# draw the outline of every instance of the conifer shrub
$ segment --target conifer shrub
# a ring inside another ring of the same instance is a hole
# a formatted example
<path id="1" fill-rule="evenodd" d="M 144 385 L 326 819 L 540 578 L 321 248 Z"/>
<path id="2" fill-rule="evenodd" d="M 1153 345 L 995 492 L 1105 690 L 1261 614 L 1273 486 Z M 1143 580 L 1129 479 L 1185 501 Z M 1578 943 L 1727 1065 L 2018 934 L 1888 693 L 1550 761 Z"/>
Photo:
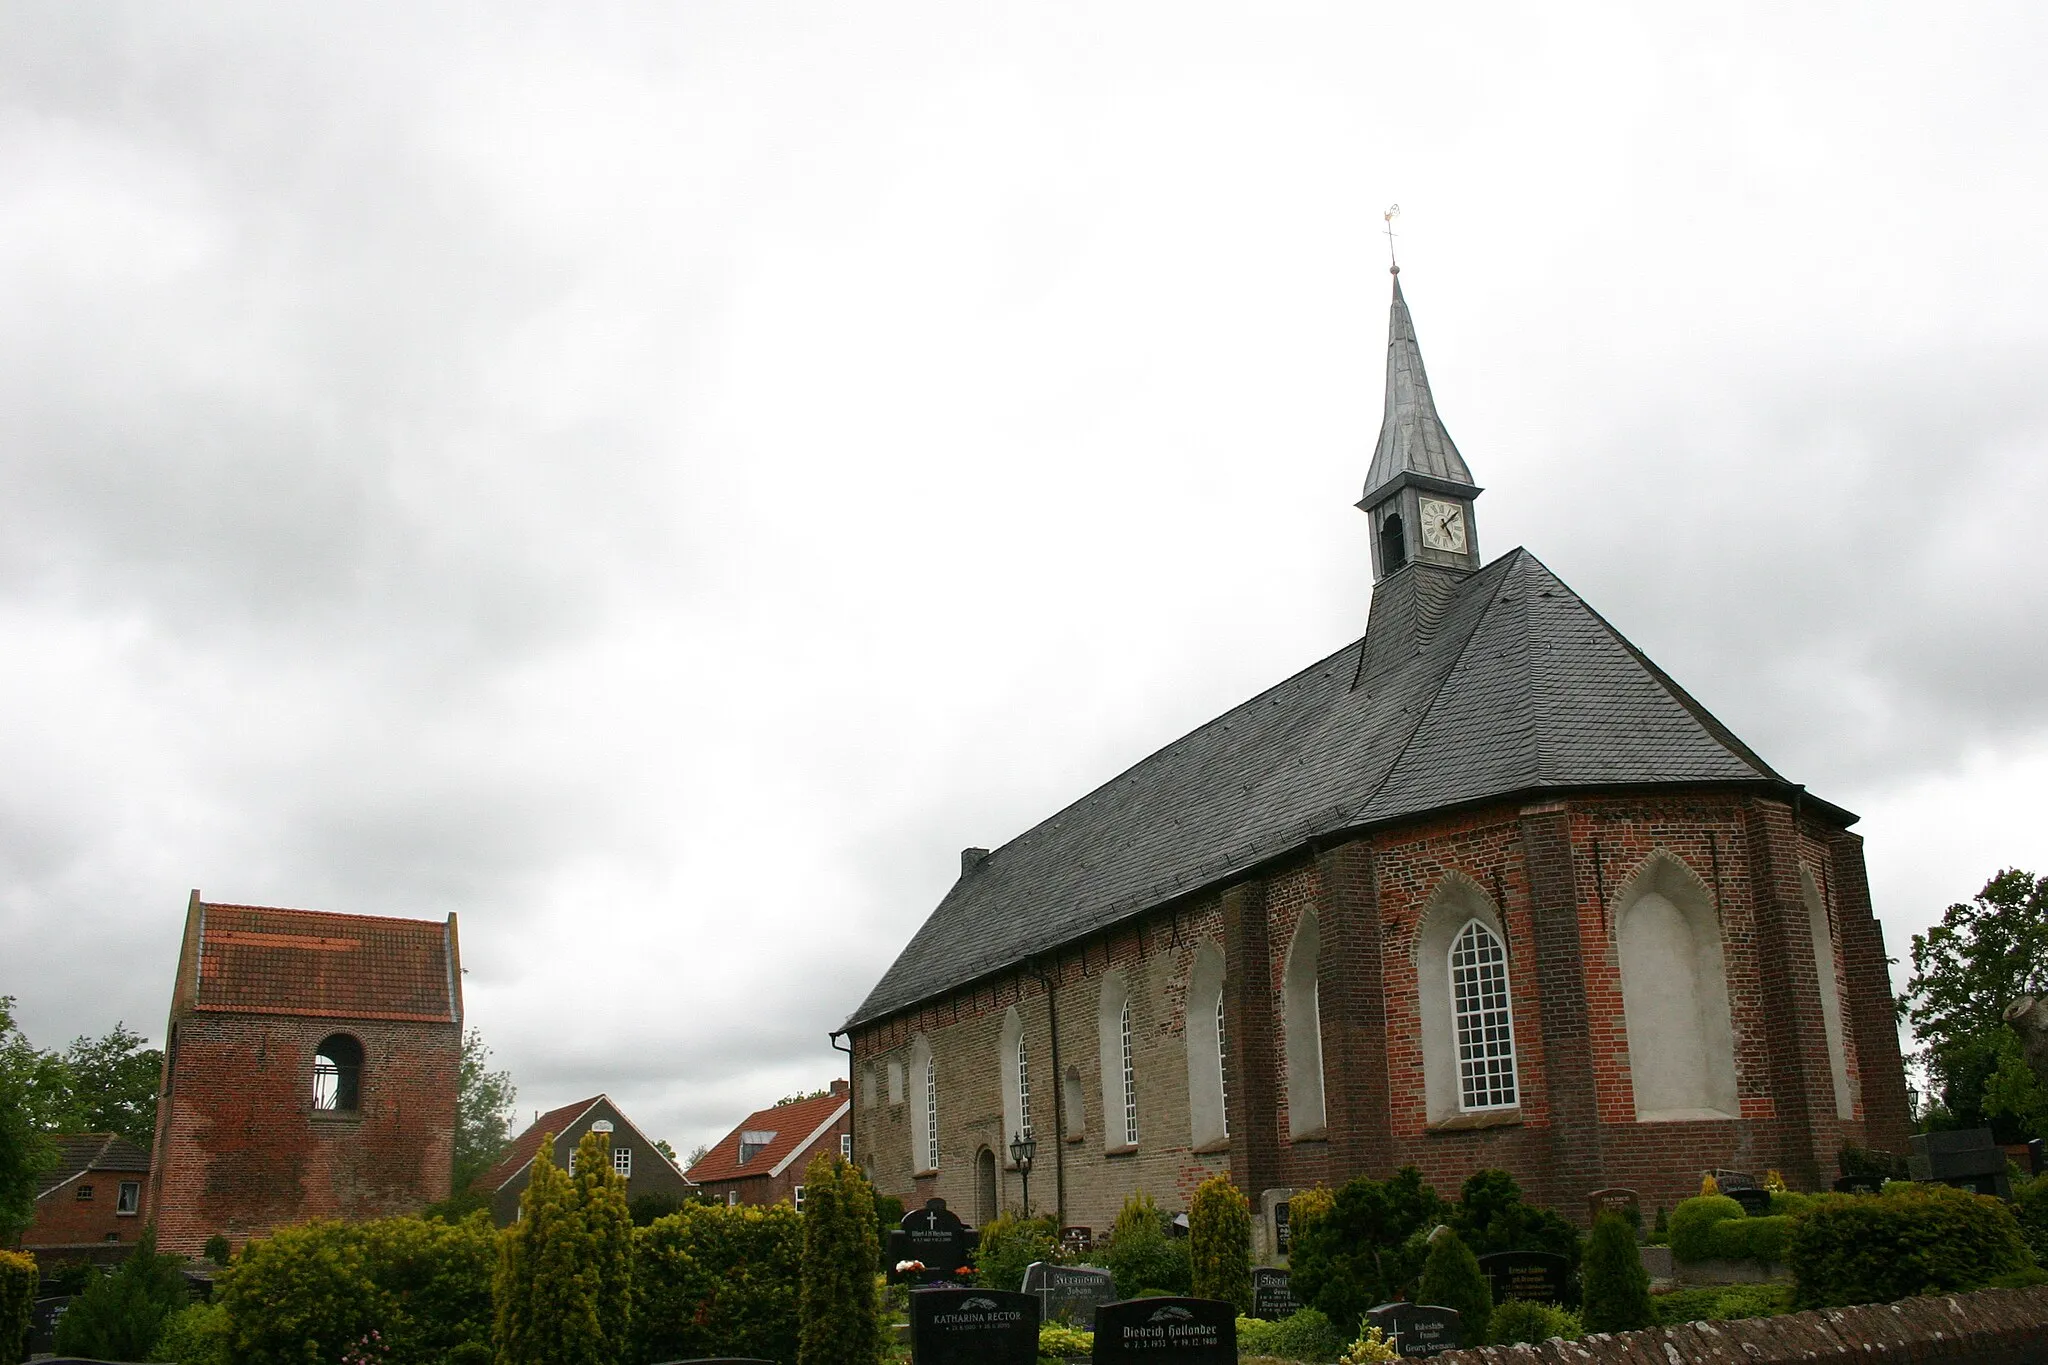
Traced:
<path id="1" fill-rule="evenodd" d="M 107 1360 L 141 1360 L 151 1352 L 169 1317 L 185 1306 L 190 1294 L 180 1269 L 184 1258 L 156 1252 L 154 1229 L 145 1229 L 131 1253 L 112 1274 L 97 1275 L 59 1320 L 56 1341 L 57 1354 Z"/>
<path id="2" fill-rule="evenodd" d="M 1170 1237 L 1167 1220 L 1150 1196 L 1141 1192 L 1127 1197 L 1113 1226 L 1110 1248 L 1104 1257 L 1120 1298 L 1136 1298 L 1149 1289 L 1177 1295 L 1188 1295 L 1192 1289 L 1192 1262 L 1187 1242 Z"/>
<path id="3" fill-rule="evenodd" d="M 1487 1169 L 1475 1173 L 1464 1182 L 1458 1202 L 1450 1208 L 1447 1222 L 1477 1257 L 1502 1251 L 1541 1251 L 1564 1256 L 1575 1270 L 1579 1262 L 1582 1243 L 1577 1229 L 1559 1213 L 1524 1203 L 1518 1183 L 1505 1170 Z"/>
<path id="4" fill-rule="evenodd" d="M 865 1178 L 853 1165 L 834 1154 L 819 1153 L 806 1170 L 798 1365 L 877 1365 L 883 1352 L 874 1267 L 879 1254 L 871 1191 Z"/>
<path id="5" fill-rule="evenodd" d="M 982 1224 L 977 1245 L 970 1254 L 970 1260 L 977 1273 L 977 1282 L 989 1288 L 1013 1291 L 1021 1289 L 1025 1271 L 1034 1261 L 1053 1262 L 1057 1253 L 1057 1217 L 1026 1219 L 1006 1212 Z"/>
<path id="6" fill-rule="evenodd" d="M 1536 1344 L 1556 1338 L 1576 1341 L 1585 1331 L 1577 1315 L 1549 1304 L 1517 1300 L 1508 1300 L 1494 1307 L 1489 1323 L 1488 1345 Z"/>
<path id="7" fill-rule="evenodd" d="M 626 1195 L 626 1181 L 612 1161 L 610 1134 L 587 1132 L 580 1138 L 574 1159 L 573 1191 L 575 1211 L 582 1221 L 585 1258 L 577 1268 L 577 1285 L 593 1300 L 595 1333 L 587 1365 L 614 1365 L 628 1353 L 634 1261 L 633 1219 Z M 576 1357 L 565 1352 L 555 1357 L 563 1365 L 576 1365 Z"/>
<path id="8" fill-rule="evenodd" d="M 1911 1296 L 1971 1290 L 2032 1267 L 2032 1258 L 2018 1222 L 2001 1200 L 1943 1186 L 1892 1183 L 1878 1196 L 1817 1195 L 1811 1208 L 1795 1221 L 1787 1258 L 1794 1274 L 1800 1308 L 1814 1308 L 1890 1302 Z"/>
<path id="9" fill-rule="evenodd" d="M 202 1253 L 205 1259 L 218 1267 L 226 1267 L 232 1259 L 232 1245 L 230 1239 L 223 1234 L 216 1233 L 205 1240 Z"/>
<path id="10" fill-rule="evenodd" d="M 1634 1231 L 1626 1220 L 1614 1213 L 1602 1213 L 1596 1221 L 1587 1246 L 1582 1277 L 1582 1322 L 1588 1332 L 1618 1332 L 1653 1326 L 1656 1320 L 1649 1293 L 1649 1278 L 1643 1266 Z"/>
<path id="11" fill-rule="evenodd" d="M 1297 1296 L 1348 1329 L 1371 1307 L 1405 1295 L 1414 1288 L 1428 1250 L 1421 1233 L 1441 1220 L 1444 1205 L 1414 1166 L 1407 1166 L 1385 1182 L 1358 1176 L 1335 1192 L 1328 1209 L 1303 1223 L 1292 1217 L 1292 1283 Z"/>
<path id="12" fill-rule="evenodd" d="M 0 1249 L 0 1361 L 15 1362 L 26 1357 L 26 1339 L 39 1281 L 37 1262 L 27 1255 Z"/>
<path id="13" fill-rule="evenodd" d="M 1251 1216 L 1247 1199 L 1224 1174 L 1205 1180 L 1194 1195 L 1189 1207 L 1189 1234 L 1192 1292 L 1197 1296 L 1233 1303 L 1240 1314 L 1249 1312 L 1251 1305 Z"/>
<path id="14" fill-rule="evenodd" d="M 599 1275 L 583 1273 L 596 1252 L 580 1207 L 575 1179 L 552 1162 L 552 1135 L 544 1135 L 530 1166 L 527 1186 L 521 1197 L 519 1220 L 503 1233 L 493 1296 L 495 1301 L 494 1345 L 499 1365 L 597 1365 L 597 1353 L 605 1338 L 598 1302 Z"/>
<path id="15" fill-rule="evenodd" d="M 1671 1214 L 1669 1222 L 1669 1240 L 1674 1259 L 1683 1262 L 1698 1262 L 1719 1257 L 1713 1230 L 1717 1223 L 1744 1218 L 1744 1209 L 1735 1199 L 1717 1195 L 1707 1195 L 1681 1201 Z"/>
<path id="16" fill-rule="evenodd" d="M 1713 1223 L 1708 1239 L 1714 1258 L 1732 1260 L 1750 1260 L 1768 1264 L 1783 1264 L 1787 1256 L 1794 1219 L 1786 1214 L 1724 1220 Z"/>
<path id="17" fill-rule="evenodd" d="M 1489 1280 L 1480 1269 L 1475 1255 L 1452 1229 L 1445 1227 L 1430 1239 L 1429 1250 L 1417 1288 L 1417 1301 L 1455 1310 L 1460 1314 L 1461 1345 L 1472 1347 L 1488 1344 L 1488 1323 L 1494 1307 Z"/>
<path id="18" fill-rule="evenodd" d="M 651 1362 L 721 1357 L 796 1362 L 800 1339 L 803 1217 L 787 1204 L 731 1207 L 694 1203 L 636 1232 L 632 1361 Z"/>

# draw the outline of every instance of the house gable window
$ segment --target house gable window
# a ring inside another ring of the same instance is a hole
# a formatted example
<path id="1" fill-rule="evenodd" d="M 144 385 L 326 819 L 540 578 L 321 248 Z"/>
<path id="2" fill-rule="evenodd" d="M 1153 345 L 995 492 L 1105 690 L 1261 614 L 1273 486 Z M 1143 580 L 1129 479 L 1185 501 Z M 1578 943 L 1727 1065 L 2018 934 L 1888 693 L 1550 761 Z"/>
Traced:
<path id="1" fill-rule="evenodd" d="M 91 1202 L 94 1198 L 94 1185 L 87 1183 L 81 1183 L 76 1187 L 75 1200 L 82 1202 Z"/>
<path id="2" fill-rule="evenodd" d="M 116 1211 L 117 1215 L 135 1215 L 139 1212 L 140 1192 L 140 1182 L 132 1181 L 124 1181 L 119 1184 Z"/>
<path id="3" fill-rule="evenodd" d="M 612 1165 L 615 1172 L 622 1177 L 630 1178 L 632 1173 L 632 1149 L 628 1147 L 615 1147 L 612 1151 Z"/>

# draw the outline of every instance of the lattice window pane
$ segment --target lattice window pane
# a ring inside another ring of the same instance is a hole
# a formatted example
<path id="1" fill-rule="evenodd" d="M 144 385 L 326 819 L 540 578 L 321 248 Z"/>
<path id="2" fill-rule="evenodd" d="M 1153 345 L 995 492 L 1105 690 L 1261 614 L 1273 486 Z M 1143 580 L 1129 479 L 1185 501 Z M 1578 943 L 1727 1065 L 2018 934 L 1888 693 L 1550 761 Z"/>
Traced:
<path id="1" fill-rule="evenodd" d="M 1137 1105 L 1134 1067 L 1131 1008 L 1127 1000 L 1121 1010 L 1120 1029 L 1123 1088 L 1125 1145 L 1134 1145 L 1138 1143 Z"/>
<path id="2" fill-rule="evenodd" d="M 928 1057 L 925 1076 L 927 1137 L 927 1170 L 936 1170 L 939 1166 L 939 1140 L 935 1061 Z"/>
<path id="3" fill-rule="evenodd" d="M 1498 936 L 1478 920 L 1470 921 L 1454 942 L 1449 957 L 1459 1071 L 1461 1109 L 1468 1110 L 1513 1107 L 1517 1102 L 1512 1023 L 1505 948 Z"/>
<path id="4" fill-rule="evenodd" d="M 1215 1009 L 1215 1022 L 1223 1136 L 1227 1139 L 1229 1135 L 1229 1057 L 1225 1024 L 1225 1013 L 1223 996 L 1219 991 Z"/>
<path id="5" fill-rule="evenodd" d="M 1026 1041 L 1020 1036 L 1017 1045 L 1017 1068 L 1019 1112 L 1021 1131 L 1028 1138 L 1032 1133 L 1030 1076 Z"/>

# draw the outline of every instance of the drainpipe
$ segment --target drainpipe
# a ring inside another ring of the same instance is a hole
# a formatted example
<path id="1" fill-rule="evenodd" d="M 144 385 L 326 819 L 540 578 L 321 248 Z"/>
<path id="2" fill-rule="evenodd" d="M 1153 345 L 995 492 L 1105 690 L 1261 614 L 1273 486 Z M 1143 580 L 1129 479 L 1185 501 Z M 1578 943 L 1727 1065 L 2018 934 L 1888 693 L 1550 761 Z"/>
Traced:
<path id="1" fill-rule="evenodd" d="M 828 1034 L 828 1040 L 834 1049 L 844 1052 L 848 1058 L 847 1064 L 849 1113 L 848 1132 L 854 1132 L 856 1125 L 854 1117 L 858 1109 L 858 1101 L 856 1097 L 856 1079 L 854 1075 L 854 1057 L 850 1045 L 841 1048 L 838 1039 L 843 1035 L 843 1031 L 834 1031 Z M 856 1143 L 854 1163 L 857 1169 L 858 1147 Z"/>
<path id="2" fill-rule="evenodd" d="M 1056 1214 L 1058 1228 L 1066 1225 L 1064 1153 L 1066 1146 L 1066 1127 L 1064 1113 L 1064 1073 L 1061 1065 L 1056 990 L 1041 961 L 1034 960 L 1027 965 L 1045 990 L 1048 1003 L 1055 1123 L 1053 1147 L 1055 1159 L 1056 1195 Z"/>

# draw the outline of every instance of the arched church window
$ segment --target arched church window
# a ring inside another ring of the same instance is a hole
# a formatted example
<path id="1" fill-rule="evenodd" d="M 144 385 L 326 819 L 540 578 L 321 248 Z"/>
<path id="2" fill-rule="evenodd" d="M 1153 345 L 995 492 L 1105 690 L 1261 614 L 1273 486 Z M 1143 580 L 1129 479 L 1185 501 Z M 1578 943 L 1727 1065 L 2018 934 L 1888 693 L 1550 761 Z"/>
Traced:
<path id="1" fill-rule="evenodd" d="M 1013 1135 L 1032 1132 L 1029 1053 L 1018 1010 L 1013 1006 L 1006 1011 L 998 1044 L 998 1061 L 1003 1101 L 1004 1143 Z"/>
<path id="2" fill-rule="evenodd" d="M 1129 991 L 1123 973 L 1114 970 L 1103 978 L 1098 1016 L 1105 1130 L 1104 1141 L 1114 1147 L 1135 1146 L 1138 1140 L 1133 1021 Z"/>
<path id="3" fill-rule="evenodd" d="M 1476 881 L 1459 872 L 1446 876 L 1431 895 L 1416 928 L 1413 950 L 1423 1061 L 1426 1122 L 1434 1125 L 1454 1122 L 1467 1113 L 1504 1111 L 1518 1106 L 1520 1088 L 1514 1043 L 1508 938 L 1498 908 Z"/>
<path id="4" fill-rule="evenodd" d="M 1020 1121 L 1017 1130 L 1027 1137 L 1032 1135 L 1031 1099 L 1028 1043 L 1020 1036 L 1016 1051 L 1018 1079 L 1017 1090 Z"/>
<path id="5" fill-rule="evenodd" d="M 1468 921 L 1449 951 L 1449 971 L 1459 1068 L 1460 1108 L 1467 1111 L 1504 1108 L 1517 1105 L 1515 1060 L 1506 953 L 1500 938 L 1486 925 L 1475 919 Z"/>
<path id="6" fill-rule="evenodd" d="M 1621 894 L 1617 933 L 1630 1064 L 1638 1121 L 1733 1118 L 1738 1113 L 1732 1027 L 1718 914 L 1702 881 L 1673 856 L 1660 850 L 1652 855 Z"/>
<path id="7" fill-rule="evenodd" d="M 925 1065 L 925 1102 L 927 1149 L 927 1169 L 936 1170 L 939 1166 L 939 1137 L 935 1063 L 928 1055 Z"/>
<path id="8" fill-rule="evenodd" d="M 1187 1054 L 1191 1144 L 1199 1149 L 1228 1138 L 1227 1048 L 1224 1027 L 1224 960 L 1214 945 L 1205 945 L 1198 950 L 1190 970 L 1184 1038 Z"/>
<path id="9" fill-rule="evenodd" d="M 314 1061 L 314 1109 L 352 1113 L 360 1108 L 364 1051 L 359 1041 L 347 1034 L 335 1033 L 322 1040 L 317 1049 Z"/>
<path id="10" fill-rule="evenodd" d="M 1854 1117 L 1854 1097 L 1847 1059 L 1845 1035 L 1833 934 L 1826 903 L 1810 870 L 1802 865 L 1800 869 L 1802 896 L 1807 912 L 1825 1035 L 1828 1051 L 1838 1119 L 1848 1121 Z"/>
<path id="11" fill-rule="evenodd" d="M 1289 947 L 1284 974 L 1284 1010 L 1286 1030 L 1287 1084 L 1290 1136 L 1300 1138 L 1322 1133 L 1326 1125 L 1325 1113 L 1319 1005 L 1319 929 L 1314 913 L 1303 914 Z"/>
<path id="12" fill-rule="evenodd" d="M 1406 561 L 1406 550 L 1403 520 L 1398 512 L 1390 512 L 1380 526 L 1380 541 L 1382 574 L 1390 573 L 1404 566 Z"/>
<path id="13" fill-rule="evenodd" d="M 935 1061 L 927 1038 L 922 1033 L 913 1040 L 909 1073 L 910 1090 L 909 1123 L 912 1167 L 916 1173 L 938 1170 L 939 1145 L 938 1104 Z"/>

